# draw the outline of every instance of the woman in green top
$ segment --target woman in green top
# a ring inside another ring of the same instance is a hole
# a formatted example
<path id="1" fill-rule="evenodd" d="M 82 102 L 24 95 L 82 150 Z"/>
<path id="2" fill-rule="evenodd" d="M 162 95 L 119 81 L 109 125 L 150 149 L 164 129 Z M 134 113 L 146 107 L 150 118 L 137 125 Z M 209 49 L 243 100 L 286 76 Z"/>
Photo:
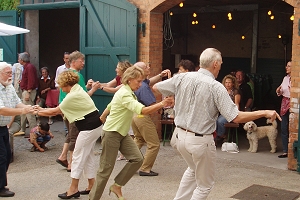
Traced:
<path id="1" fill-rule="evenodd" d="M 69 199 L 74 197 L 78 197 L 82 194 L 88 194 L 94 183 L 95 179 L 95 157 L 93 153 L 93 149 L 97 139 L 100 137 L 102 122 L 101 124 L 99 112 L 90 96 L 82 88 L 78 83 L 79 77 L 77 73 L 70 70 L 60 73 L 57 81 L 62 90 L 68 94 L 56 108 L 48 108 L 44 109 L 39 107 L 39 109 L 35 114 L 42 116 L 48 116 L 62 114 L 67 118 L 70 123 L 74 122 L 79 131 L 80 131 L 77 138 L 74 151 L 72 157 L 71 173 L 72 181 L 70 187 L 67 192 L 57 195 L 62 199 Z M 79 179 L 83 173 L 88 179 L 88 186 L 86 190 L 82 192 L 78 192 L 78 187 Z"/>
<path id="2" fill-rule="evenodd" d="M 107 182 L 113 170 L 118 152 L 118 149 L 129 161 L 115 178 L 115 182 L 111 187 L 110 185 L 109 193 L 114 192 L 119 200 L 123 200 L 124 199 L 122 195 L 121 188 L 123 186 L 127 183 L 140 167 L 143 161 L 143 157 L 139 149 L 129 135 L 127 134 L 131 124 L 133 115 L 135 113 L 141 116 L 155 112 L 165 106 L 170 106 L 174 103 L 173 98 L 167 97 L 162 101 L 151 106 L 146 107 L 142 104 L 138 102 L 134 92 L 136 90 L 141 86 L 143 79 L 143 70 L 135 65 L 127 69 L 123 75 L 122 80 L 123 85 L 115 94 L 112 100 L 103 113 L 100 118 L 103 119 L 109 114 L 103 127 L 102 144 L 102 150 L 100 160 L 100 165 L 97 174 L 96 181 L 89 195 L 89 200 L 99 200 L 101 197 Z"/>

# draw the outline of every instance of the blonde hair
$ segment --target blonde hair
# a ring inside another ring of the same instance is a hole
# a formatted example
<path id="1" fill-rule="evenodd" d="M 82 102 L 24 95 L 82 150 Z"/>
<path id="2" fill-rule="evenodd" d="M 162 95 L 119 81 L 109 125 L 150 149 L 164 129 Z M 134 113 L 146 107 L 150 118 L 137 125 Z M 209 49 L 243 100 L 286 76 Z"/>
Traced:
<path id="1" fill-rule="evenodd" d="M 119 68 L 122 72 L 123 74 L 126 70 L 127 69 L 133 65 L 127 60 L 125 60 L 123 61 L 118 62 L 117 68 Z"/>
<path id="2" fill-rule="evenodd" d="M 128 84 L 128 82 L 130 79 L 134 79 L 138 78 L 142 76 L 144 76 L 144 72 L 140 67 L 134 66 L 132 66 L 128 68 L 124 73 L 122 77 L 122 84 Z"/>
<path id="3" fill-rule="evenodd" d="M 235 77 L 230 74 L 229 74 L 225 76 L 222 81 L 222 83 L 225 87 L 225 83 L 226 79 L 231 79 L 231 80 L 233 84 L 233 89 L 239 89 L 238 83 L 237 82 L 236 77 Z"/>
<path id="4" fill-rule="evenodd" d="M 60 74 L 59 74 L 57 82 L 60 87 L 70 86 L 74 86 L 77 82 L 78 84 L 79 78 L 79 74 L 78 76 L 77 72 L 74 72 L 70 70 L 66 70 L 68 71 L 65 71 Z"/>

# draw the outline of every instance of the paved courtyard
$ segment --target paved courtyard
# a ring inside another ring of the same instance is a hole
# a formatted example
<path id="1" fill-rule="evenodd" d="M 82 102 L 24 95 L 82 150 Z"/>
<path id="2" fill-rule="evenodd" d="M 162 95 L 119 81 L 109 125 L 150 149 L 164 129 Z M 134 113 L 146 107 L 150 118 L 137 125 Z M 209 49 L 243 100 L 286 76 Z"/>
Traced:
<path id="1" fill-rule="evenodd" d="M 227 199 L 239 192 L 254 184 L 266 186 L 298 192 L 300 187 L 300 173 L 287 170 L 287 159 L 280 159 L 276 157 L 281 153 L 280 138 L 278 138 L 278 153 L 272 154 L 269 151 L 269 145 L 267 140 L 264 140 L 259 143 L 259 153 L 251 153 L 247 152 L 248 144 L 244 136 L 240 135 L 240 153 L 234 154 L 220 151 L 220 146 L 218 150 L 217 169 L 215 186 L 210 194 L 208 198 L 212 200 Z M 14 200 L 52 200 L 59 199 L 56 194 L 65 192 L 67 190 L 71 180 L 70 175 L 65 168 L 54 162 L 61 152 L 65 134 L 62 121 L 57 121 L 50 127 L 55 137 L 48 144 L 49 150 L 43 153 L 37 152 L 30 152 L 31 144 L 22 136 L 14 137 L 15 153 L 14 161 L 10 166 L 8 173 L 8 187 L 16 193 L 15 197 L 7 198 Z M 156 177 L 140 177 L 137 172 L 123 189 L 123 195 L 128 200 L 170 200 L 174 198 L 176 192 L 182 175 L 187 166 L 181 157 L 167 142 L 164 147 L 161 142 L 161 148 L 153 170 L 160 175 Z M 113 182 L 113 178 L 124 165 L 126 161 L 117 161 L 114 170 L 101 199 L 105 200 L 116 199 L 114 195 L 108 196 L 108 188 Z M 84 190 L 87 184 L 87 180 L 83 177 L 80 182 L 80 190 Z M 95 156 L 99 161 L 100 145 L 98 141 L 95 148 Z M 88 196 L 81 195 L 80 199 L 87 200 Z M 146 149 L 142 147 L 142 152 Z"/>

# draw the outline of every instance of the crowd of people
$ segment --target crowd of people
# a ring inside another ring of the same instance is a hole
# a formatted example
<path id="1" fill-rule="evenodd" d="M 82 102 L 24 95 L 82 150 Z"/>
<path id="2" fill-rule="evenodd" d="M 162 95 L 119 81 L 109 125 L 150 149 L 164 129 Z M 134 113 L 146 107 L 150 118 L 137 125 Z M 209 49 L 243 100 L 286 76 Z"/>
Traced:
<path id="1" fill-rule="evenodd" d="M 227 122 L 243 123 L 263 117 L 282 120 L 275 110 L 251 111 L 253 104 L 253 94 L 249 85 L 245 80 L 245 75 L 243 71 L 237 70 L 234 75 L 226 75 L 221 83 L 216 80 L 222 65 L 222 57 L 220 52 L 212 47 L 203 51 L 200 56 L 200 68 L 197 72 L 193 63 L 188 60 L 182 60 L 178 66 L 179 70 L 177 75 L 171 77 L 171 72 L 167 69 L 149 79 L 150 66 L 143 62 L 132 64 L 127 61 L 120 61 L 116 68 L 117 77 L 107 83 L 103 83 L 89 79 L 86 83 L 80 71 L 85 66 L 85 55 L 78 51 L 64 53 L 64 60 L 65 64 L 57 68 L 55 78 L 50 76 L 48 68 L 41 68 L 41 76 L 38 80 L 36 68 L 30 62 L 30 56 L 27 52 L 19 54 L 19 65 L 12 66 L 0 61 L 0 197 L 9 197 L 15 194 L 7 188 L 7 172 L 11 157 L 11 150 L 9 142 L 9 130 L 17 116 L 21 116 L 20 129 L 25 132 L 26 118 L 29 122 L 31 150 L 43 152 L 48 149 L 45 145 L 53 136 L 49 127 L 53 122 L 51 116 L 62 115 L 65 123 L 67 134 L 61 154 L 55 161 L 71 172 L 71 182 L 67 191 L 57 195 L 62 199 L 76 198 L 82 195 L 89 195 L 89 199 L 93 200 L 100 199 L 117 160 L 123 160 L 118 158 L 118 150 L 127 162 L 114 179 L 115 183 L 109 187 L 109 193 L 114 193 L 119 200 L 124 200 L 122 189 L 137 171 L 140 176 L 159 176 L 152 169 L 159 151 L 160 143 L 156 127 L 149 114 L 165 108 L 172 108 L 176 126 L 172 139 L 173 147 L 179 151 L 188 166 L 182 177 L 179 187 L 174 199 L 206 199 L 214 184 L 216 156 L 216 147 L 213 133 L 216 129 L 219 137 L 223 137 L 225 133 L 223 124 Z M 91 97 L 98 89 L 115 94 L 103 112 L 98 110 Z M 57 107 L 49 108 L 45 105 L 47 91 L 55 88 L 59 89 L 59 103 Z M 102 148 L 98 172 L 94 169 L 96 165 L 93 150 L 96 140 L 101 137 Z M 289 99 L 289 94 L 286 90 L 290 88 L 289 81 L 285 78 L 281 86 L 276 89 L 277 95 L 282 95 Z M 83 190 L 78 190 L 79 180 L 83 173 L 88 180 L 88 186 Z M 283 118 L 282 123 L 286 123 L 287 107 L 287 100 L 283 99 L 281 114 Z M 41 121 L 37 125 L 37 120 L 41 116 L 49 117 L 48 122 Z M 162 101 L 157 102 L 154 92 L 163 96 Z M 139 149 L 146 143 L 146 151 L 144 156 Z M 281 157 L 287 155 L 285 147 Z"/>

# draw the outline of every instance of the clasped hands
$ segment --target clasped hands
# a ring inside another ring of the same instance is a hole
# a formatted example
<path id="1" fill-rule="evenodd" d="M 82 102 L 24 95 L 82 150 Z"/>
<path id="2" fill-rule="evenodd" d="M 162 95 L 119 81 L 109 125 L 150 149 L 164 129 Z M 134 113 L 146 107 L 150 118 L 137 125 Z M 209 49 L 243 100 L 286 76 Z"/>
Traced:
<path id="1" fill-rule="evenodd" d="M 174 96 L 167 96 L 169 97 L 165 97 L 162 102 L 163 103 L 164 107 L 173 107 L 174 105 Z"/>

